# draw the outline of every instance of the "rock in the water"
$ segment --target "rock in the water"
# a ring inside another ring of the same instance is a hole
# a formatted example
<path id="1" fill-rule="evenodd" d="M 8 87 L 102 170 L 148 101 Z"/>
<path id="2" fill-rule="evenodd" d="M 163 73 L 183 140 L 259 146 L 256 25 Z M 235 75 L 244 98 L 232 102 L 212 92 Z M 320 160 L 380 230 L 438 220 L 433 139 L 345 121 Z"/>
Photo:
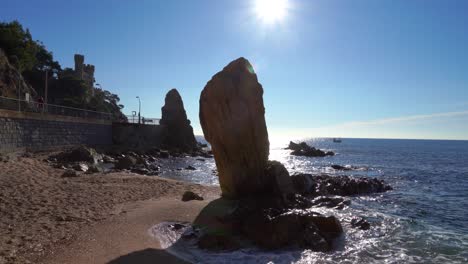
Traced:
<path id="1" fill-rule="evenodd" d="M 280 162 L 276 161 L 269 161 L 266 170 L 266 174 L 269 181 L 268 188 L 271 194 L 278 196 L 286 196 L 295 193 L 294 187 L 290 177 L 289 173 L 285 167 Z"/>
<path id="2" fill-rule="evenodd" d="M 383 192 L 390 190 L 392 190 L 392 187 L 386 184 L 385 181 L 374 178 L 357 178 L 345 176 L 316 175 L 306 174 L 296 174 L 291 176 L 291 179 L 295 188 L 298 193 L 314 197 L 318 196 L 335 195 L 346 196 L 367 194 Z"/>
<path id="3" fill-rule="evenodd" d="M 196 200 L 204 200 L 204 198 L 197 194 L 191 191 L 187 191 L 183 194 L 182 199 L 182 201 L 187 202 L 187 201 Z"/>
<path id="4" fill-rule="evenodd" d="M 79 175 L 76 171 L 72 170 L 67 170 L 60 176 L 63 178 L 68 178 L 79 177 Z"/>
<path id="5" fill-rule="evenodd" d="M 331 165 L 331 169 L 332 168 L 335 170 L 341 170 L 346 171 L 353 170 L 351 169 L 353 168 L 344 166 L 333 164 L 335 165 Z"/>
<path id="6" fill-rule="evenodd" d="M 292 150 L 291 155 L 299 156 L 316 157 L 320 157 L 331 156 L 335 155 L 334 153 L 330 151 L 326 152 L 319 149 L 317 149 L 308 145 L 304 142 L 297 144 L 291 141 L 287 149 L 291 149 Z"/>
<path id="7" fill-rule="evenodd" d="M 133 174 L 134 173 L 142 175 L 147 175 L 151 173 L 147 168 L 141 167 L 135 167 L 137 168 L 133 168 L 130 170 Z"/>
<path id="8" fill-rule="evenodd" d="M 192 151 L 197 148 L 197 142 L 194 135 L 192 126 L 190 124 L 190 120 L 188 120 L 181 96 L 176 89 L 171 89 L 166 95 L 165 100 L 165 104 L 162 108 L 162 117 L 159 123 L 167 128 L 167 134 L 163 142 L 166 147 L 173 149 L 179 149 L 186 152 Z"/>
<path id="9" fill-rule="evenodd" d="M 363 218 L 353 218 L 351 221 L 351 226 L 355 228 L 358 228 L 362 230 L 369 230 L 371 226 L 369 222 Z"/>
<path id="10" fill-rule="evenodd" d="M 332 249 L 333 241 L 342 234 L 343 230 L 339 221 L 333 216 L 326 217 L 320 214 L 313 212 L 298 210 L 284 211 L 272 209 L 268 210 L 255 209 L 247 214 L 243 213 L 240 222 L 240 228 L 243 234 L 257 246 L 268 249 L 278 249 L 290 246 L 297 246 L 316 251 L 327 251 Z"/>
<path id="11" fill-rule="evenodd" d="M 196 170 L 196 168 L 190 165 L 185 168 L 187 170 Z"/>
<path id="12" fill-rule="evenodd" d="M 263 88 L 259 82 L 251 64 L 245 58 L 239 58 L 228 65 L 220 72 L 213 76 L 202 91 L 200 99 L 200 120 L 205 138 L 211 145 L 219 173 L 220 184 L 223 197 L 234 198 L 266 192 L 265 188 L 268 181 L 265 172 L 269 154 L 269 145 L 267 129 L 265 121 L 265 110 L 263 102 Z"/>
<path id="13" fill-rule="evenodd" d="M 119 161 L 115 164 L 115 168 L 118 169 L 129 169 L 134 166 L 136 165 L 137 161 L 134 157 L 128 156 L 126 156 L 122 158 L 118 160 Z"/>
<path id="14" fill-rule="evenodd" d="M 215 234 L 217 233 L 212 234 L 208 233 L 209 234 L 203 234 L 198 240 L 197 244 L 199 248 L 208 250 L 213 251 L 231 251 L 236 250 L 240 248 L 240 245 L 238 241 L 232 236 L 228 234 Z"/>
<path id="15" fill-rule="evenodd" d="M 317 207 L 324 207 L 342 209 L 346 206 L 349 206 L 351 203 L 351 201 L 338 196 L 330 197 L 323 196 L 319 196 L 312 201 L 312 204 Z"/>

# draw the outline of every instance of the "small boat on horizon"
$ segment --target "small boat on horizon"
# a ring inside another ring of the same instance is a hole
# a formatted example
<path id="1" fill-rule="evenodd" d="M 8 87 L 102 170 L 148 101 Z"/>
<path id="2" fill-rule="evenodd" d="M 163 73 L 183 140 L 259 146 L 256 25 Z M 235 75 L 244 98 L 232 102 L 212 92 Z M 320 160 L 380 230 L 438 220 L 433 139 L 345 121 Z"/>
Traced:
<path id="1" fill-rule="evenodd" d="M 333 142 L 336 143 L 340 143 L 343 141 L 339 138 L 333 138 Z"/>

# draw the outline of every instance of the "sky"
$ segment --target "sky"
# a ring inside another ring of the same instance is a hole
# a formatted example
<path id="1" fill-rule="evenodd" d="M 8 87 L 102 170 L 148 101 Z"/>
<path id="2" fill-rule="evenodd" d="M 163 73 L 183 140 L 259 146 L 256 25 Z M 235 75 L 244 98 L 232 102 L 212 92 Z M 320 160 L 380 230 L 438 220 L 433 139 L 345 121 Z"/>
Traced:
<path id="1" fill-rule="evenodd" d="M 74 1 L 50 0 L 0 0 L 0 21 L 18 20 L 31 31 L 34 39 L 41 40 L 63 67 L 73 67 L 73 54 L 85 54 L 85 62 L 96 66 L 95 80 L 104 88 L 119 95 L 128 115 L 139 108 L 136 96 L 142 97 L 142 115 L 148 117 L 160 117 L 165 94 L 172 88 L 177 88 L 181 95 L 196 134 L 202 134 L 198 116 L 200 92 L 211 77 L 234 59 L 245 57 L 252 63 L 263 87 L 267 126 L 271 137 L 326 137 L 468 139 L 468 0 L 272 0 L 263 5 L 264 0 L 174 0 L 166 1 L 148 0 L 130 1 L 126 0 Z"/>

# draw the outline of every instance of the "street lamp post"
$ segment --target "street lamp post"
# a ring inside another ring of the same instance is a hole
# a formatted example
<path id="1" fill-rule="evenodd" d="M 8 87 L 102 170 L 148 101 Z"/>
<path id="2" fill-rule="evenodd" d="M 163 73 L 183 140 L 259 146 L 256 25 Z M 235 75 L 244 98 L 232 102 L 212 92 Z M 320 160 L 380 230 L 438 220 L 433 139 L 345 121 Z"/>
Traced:
<path id="1" fill-rule="evenodd" d="M 141 101 L 139 96 L 135 97 L 138 99 L 139 103 L 138 120 L 138 124 L 141 124 Z"/>
<path id="2" fill-rule="evenodd" d="M 43 113 L 48 105 L 48 70 L 50 70 L 46 68 L 45 71 L 45 98 L 42 111 Z"/>

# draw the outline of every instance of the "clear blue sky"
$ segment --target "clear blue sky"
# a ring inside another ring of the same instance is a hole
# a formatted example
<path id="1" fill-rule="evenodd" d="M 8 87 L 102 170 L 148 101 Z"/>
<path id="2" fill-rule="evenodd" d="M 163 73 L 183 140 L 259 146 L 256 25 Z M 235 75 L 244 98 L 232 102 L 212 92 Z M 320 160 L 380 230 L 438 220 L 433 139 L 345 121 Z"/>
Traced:
<path id="1" fill-rule="evenodd" d="M 136 94 L 143 98 L 143 116 L 159 117 L 165 94 L 170 88 L 176 87 L 183 97 L 186 109 L 196 131 L 201 134 L 198 116 L 198 101 L 201 90 L 209 79 L 230 61 L 242 56 L 251 61 L 265 90 L 264 98 L 270 134 L 274 136 L 315 136 L 468 139 L 468 0 L 349 0 L 289 0 L 286 13 L 282 18 L 270 23 L 261 19 L 254 0 L 174 0 L 162 1 L 152 0 L 132 1 L 122 0 L 78 1 L 46 0 L 42 1 L 1 0 L 0 19 L 6 21 L 17 19 L 32 32 L 34 38 L 42 41 L 64 67 L 72 67 L 74 52 L 86 55 L 86 62 L 96 66 L 96 79 L 104 88 L 120 95 L 127 113 L 137 109 Z"/>

